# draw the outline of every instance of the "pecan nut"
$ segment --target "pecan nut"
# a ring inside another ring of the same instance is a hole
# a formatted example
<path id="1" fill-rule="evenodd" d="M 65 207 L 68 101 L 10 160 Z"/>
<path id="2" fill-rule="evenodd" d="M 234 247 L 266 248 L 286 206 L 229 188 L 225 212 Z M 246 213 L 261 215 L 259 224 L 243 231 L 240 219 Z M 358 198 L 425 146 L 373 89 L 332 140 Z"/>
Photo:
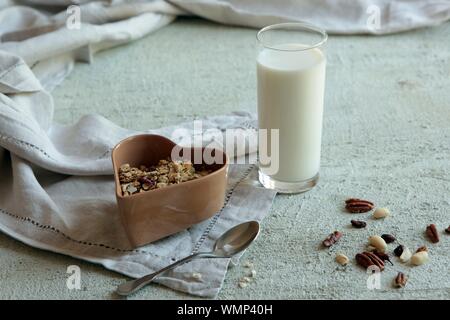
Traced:
<path id="1" fill-rule="evenodd" d="M 384 261 L 388 261 L 391 265 L 393 265 L 392 261 L 390 259 L 389 255 L 387 253 L 381 252 L 377 250 L 371 252 L 376 255 L 379 258 Z"/>
<path id="2" fill-rule="evenodd" d="M 428 250 L 426 246 L 423 246 L 419 247 L 416 251 L 416 253 L 424 251 L 427 252 Z"/>
<path id="3" fill-rule="evenodd" d="M 384 262 L 378 257 L 374 254 L 370 252 L 364 252 L 356 254 L 355 258 L 358 264 L 367 269 L 371 266 L 375 266 L 379 268 L 380 271 L 383 271 L 385 266 Z"/>
<path id="4" fill-rule="evenodd" d="M 351 223 L 353 227 L 358 228 L 365 228 L 367 224 L 366 222 L 357 220 L 351 220 Z"/>
<path id="5" fill-rule="evenodd" d="M 342 233 L 338 231 L 335 231 L 332 233 L 322 242 L 325 247 L 329 247 L 336 243 L 342 236 Z"/>
<path id="6" fill-rule="evenodd" d="M 429 238 L 431 241 L 431 242 L 435 243 L 439 242 L 439 234 L 435 225 L 436 224 L 430 224 L 426 229 L 426 233 Z"/>
<path id="7" fill-rule="evenodd" d="M 348 212 L 355 213 L 362 213 L 367 212 L 373 209 L 375 205 L 371 202 L 366 200 L 354 198 L 350 198 L 345 201 L 346 206 L 345 207 Z"/>
<path id="8" fill-rule="evenodd" d="M 400 272 L 398 272 L 398 273 L 394 280 L 394 285 L 399 288 L 403 288 L 406 284 L 408 280 L 408 278 L 404 273 Z"/>

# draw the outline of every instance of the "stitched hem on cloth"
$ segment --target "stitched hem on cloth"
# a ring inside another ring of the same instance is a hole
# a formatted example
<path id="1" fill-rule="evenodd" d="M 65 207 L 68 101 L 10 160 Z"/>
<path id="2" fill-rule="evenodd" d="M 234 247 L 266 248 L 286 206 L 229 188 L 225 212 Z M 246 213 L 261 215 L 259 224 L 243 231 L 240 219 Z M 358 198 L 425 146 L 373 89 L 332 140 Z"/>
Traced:
<path id="1" fill-rule="evenodd" d="M 119 252 L 124 252 L 144 254 L 157 256 L 159 256 L 144 250 L 136 249 L 123 249 L 114 247 L 100 243 L 94 243 L 94 242 L 78 240 L 71 237 L 55 227 L 50 225 L 46 225 L 36 221 L 28 217 L 23 217 L 12 213 L 4 209 L 0 208 L 0 213 L 7 215 L 21 221 L 27 222 L 41 229 L 46 229 L 60 235 L 68 240 L 76 243 L 81 245 L 94 246 L 116 251 Z M 251 165 L 238 180 L 230 189 L 227 193 L 224 204 L 218 213 L 214 216 L 202 235 L 199 239 L 194 247 L 193 253 L 195 253 L 200 247 L 216 223 L 226 205 L 227 205 L 233 193 L 236 188 L 249 174 L 253 168 Z"/>

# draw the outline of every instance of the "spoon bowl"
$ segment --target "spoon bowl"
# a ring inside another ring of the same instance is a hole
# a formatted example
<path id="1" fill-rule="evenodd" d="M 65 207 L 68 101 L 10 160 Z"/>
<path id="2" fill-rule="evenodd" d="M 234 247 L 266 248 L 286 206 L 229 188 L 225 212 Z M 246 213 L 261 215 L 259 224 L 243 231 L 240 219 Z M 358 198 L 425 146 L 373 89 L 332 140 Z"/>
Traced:
<path id="1" fill-rule="evenodd" d="M 214 246 L 214 254 L 225 257 L 230 257 L 244 250 L 256 239 L 259 234 L 260 227 L 258 221 L 248 221 L 248 222 L 237 225 L 224 233 L 216 242 Z"/>
<path id="2" fill-rule="evenodd" d="M 229 258 L 238 253 L 246 249 L 257 237 L 260 230 L 259 223 L 256 221 L 249 221 L 235 226 L 227 231 L 218 238 L 214 246 L 214 251 L 210 252 L 198 252 L 180 260 L 158 271 L 134 280 L 131 280 L 119 285 L 116 291 L 118 295 L 126 296 L 135 292 L 154 280 L 160 274 L 175 267 L 188 262 L 194 259 L 205 258 Z"/>

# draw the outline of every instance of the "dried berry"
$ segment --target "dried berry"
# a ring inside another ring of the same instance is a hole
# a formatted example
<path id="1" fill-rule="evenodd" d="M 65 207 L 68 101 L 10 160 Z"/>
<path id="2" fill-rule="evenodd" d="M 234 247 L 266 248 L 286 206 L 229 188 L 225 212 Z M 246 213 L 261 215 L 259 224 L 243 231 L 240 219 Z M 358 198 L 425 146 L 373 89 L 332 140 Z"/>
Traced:
<path id="1" fill-rule="evenodd" d="M 397 240 L 396 239 L 393 235 L 388 234 L 384 234 L 380 236 L 385 240 L 385 242 L 388 244 L 393 242 Z"/>
<path id="2" fill-rule="evenodd" d="M 331 234 L 322 242 L 325 247 L 329 247 L 336 243 L 342 236 L 342 233 L 338 231 L 335 231 Z"/>
<path id="3" fill-rule="evenodd" d="M 356 254 L 355 258 L 358 264 L 367 269 L 371 266 L 375 266 L 379 268 L 380 272 L 384 270 L 384 262 L 374 254 L 370 252 L 364 252 Z"/>
<path id="4" fill-rule="evenodd" d="M 435 243 L 439 242 L 439 234 L 435 225 L 436 224 L 430 224 L 426 229 L 426 233 L 429 238 L 431 241 L 431 242 Z"/>
<path id="5" fill-rule="evenodd" d="M 345 207 L 349 212 L 354 213 L 362 213 L 367 212 L 373 209 L 375 205 L 371 202 L 366 200 L 354 198 L 350 198 L 345 201 L 346 205 Z"/>
<path id="6" fill-rule="evenodd" d="M 383 252 L 381 252 L 377 250 L 376 250 L 372 252 L 374 254 L 382 260 L 384 261 L 388 261 L 392 266 L 393 264 L 390 259 L 389 255 Z"/>
<path id="7" fill-rule="evenodd" d="M 394 250 L 394 254 L 398 257 L 400 257 L 402 254 L 405 248 L 403 245 L 401 245 L 397 246 Z"/>
<path id="8" fill-rule="evenodd" d="M 394 283 L 395 287 L 401 288 L 405 286 L 408 280 L 408 278 L 404 273 L 400 272 L 399 272 L 396 277 L 395 276 Z"/>
<path id="9" fill-rule="evenodd" d="M 141 177 L 137 180 L 142 184 L 154 185 L 155 183 L 154 181 L 149 178 L 145 176 Z"/>
<path id="10" fill-rule="evenodd" d="M 351 223 L 353 227 L 358 228 L 365 228 L 367 224 L 366 222 L 357 220 L 351 220 Z"/>

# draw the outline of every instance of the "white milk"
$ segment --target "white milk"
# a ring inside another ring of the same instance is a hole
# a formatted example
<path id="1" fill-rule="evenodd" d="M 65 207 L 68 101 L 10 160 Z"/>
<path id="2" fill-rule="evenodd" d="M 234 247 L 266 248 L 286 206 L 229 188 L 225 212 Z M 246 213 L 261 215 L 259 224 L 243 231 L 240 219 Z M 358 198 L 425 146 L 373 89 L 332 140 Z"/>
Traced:
<path id="1" fill-rule="evenodd" d="M 268 174 L 272 179 L 288 182 L 298 182 L 312 178 L 319 172 L 321 144 L 323 107 L 326 61 L 325 57 L 321 50 L 317 48 L 303 51 L 282 51 L 264 48 L 259 54 L 257 61 L 258 102 L 258 114 L 259 128 L 266 129 L 279 129 L 280 140 L 279 151 L 279 169 L 277 174 Z M 292 50 L 304 47 L 297 44 L 288 44 L 281 46 L 276 49 Z M 271 171 L 260 164 L 260 168 L 263 173 Z"/>

